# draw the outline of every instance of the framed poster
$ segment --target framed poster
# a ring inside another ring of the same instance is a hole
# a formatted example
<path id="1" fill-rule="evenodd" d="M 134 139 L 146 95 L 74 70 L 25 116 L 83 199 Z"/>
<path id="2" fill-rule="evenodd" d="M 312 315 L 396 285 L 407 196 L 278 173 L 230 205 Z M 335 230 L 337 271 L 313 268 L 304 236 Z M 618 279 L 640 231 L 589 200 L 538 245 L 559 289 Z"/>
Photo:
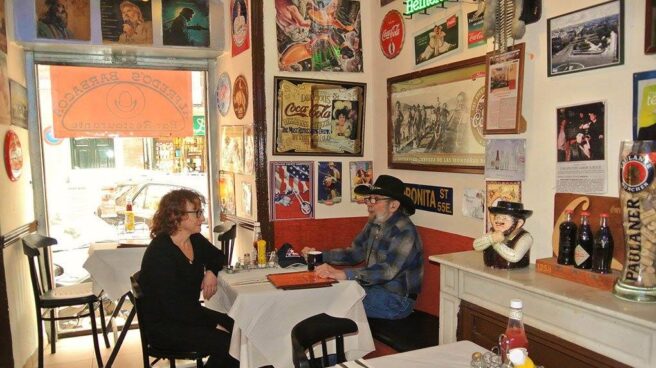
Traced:
<path id="1" fill-rule="evenodd" d="M 485 143 L 483 137 L 483 113 L 485 98 L 485 56 L 479 57 L 419 71 L 391 78 L 387 80 L 388 104 L 388 167 L 398 169 L 471 173 L 483 173 L 485 150 Z"/>
<path id="2" fill-rule="evenodd" d="M 621 65 L 624 61 L 624 0 L 613 0 L 548 19 L 548 33 L 548 76 L 553 76 L 612 66 Z"/>
<path id="3" fill-rule="evenodd" d="M 521 181 L 486 181 L 486 189 L 485 228 L 484 232 L 486 233 L 492 230 L 491 221 L 491 214 L 488 209 L 489 207 L 496 206 L 499 201 L 521 202 Z"/>
<path id="4" fill-rule="evenodd" d="M 652 54 L 656 53 L 656 0 L 645 0 L 646 5 L 645 32 L 645 54 Z"/>
<path id="5" fill-rule="evenodd" d="M 254 157 L 255 153 L 254 140 L 254 127 L 251 125 L 247 126 L 244 126 L 244 174 L 248 175 L 252 175 L 254 172 Z"/>
<path id="6" fill-rule="evenodd" d="M 53 39 L 78 40 L 89 41 L 91 37 L 90 20 L 90 0 L 60 0 L 56 1 L 48 0 L 35 0 L 36 20 L 36 30 L 37 38 L 44 39 Z"/>
<path id="7" fill-rule="evenodd" d="M 244 169 L 244 126 L 220 126 L 220 170 L 238 173 L 242 173 Z"/>
<path id="8" fill-rule="evenodd" d="M 559 107 L 557 110 L 557 163 L 565 162 L 599 160 L 603 161 L 605 159 L 606 125 L 605 123 L 607 114 L 604 100 L 595 102 Z M 590 166 L 584 168 L 590 170 Z"/>
<path id="9" fill-rule="evenodd" d="M 164 45 L 206 47 L 210 46 L 210 39 L 209 24 L 210 20 L 209 11 L 209 0 L 162 0 L 161 4 L 162 14 L 162 36 Z"/>
<path id="10" fill-rule="evenodd" d="M 373 185 L 373 161 L 353 161 L 349 163 L 350 179 L 351 177 L 350 192 L 351 202 L 363 203 L 363 196 L 355 194 L 354 190 L 356 186 L 364 184 L 367 185 Z"/>
<path id="11" fill-rule="evenodd" d="M 219 181 L 218 185 L 219 201 L 221 205 L 221 210 L 222 214 L 227 215 L 236 215 L 235 188 L 234 182 L 235 178 L 234 174 L 229 172 L 219 171 Z"/>
<path id="12" fill-rule="evenodd" d="M 232 57 L 236 56 L 245 51 L 250 47 L 250 40 L 249 31 L 250 27 L 249 20 L 250 13 L 249 12 L 248 0 L 231 0 L 231 14 L 232 26 L 231 30 L 232 48 Z"/>
<path id="13" fill-rule="evenodd" d="M 656 140 L 656 70 L 652 70 L 633 74 L 633 140 Z"/>
<path id="14" fill-rule="evenodd" d="M 506 52 L 489 52 L 486 57 L 486 102 L 484 130 L 485 134 L 514 134 L 521 133 L 525 128 L 521 123 L 524 59 L 524 44 L 520 43 L 508 48 Z"/>
<path id="15" fill-rule="evenodd" d="M 459 48 L 459 14 L 455 14 L 438 20 L 434 23 L 414 34 L 415 65 L 419 65 L 424 64 L 430 61 L 447 54 L 451 54 Z"/>
<path id="16" fill-rule="evenodd" d="M 236 215 L 238 218 L 254 219 L 254 195 L 253 195 L 255 187 L 254 179 L 243 175 L 235 175 L 235 193 Z"/>
<path id="17" fill-rule="evenodd" d="M 28 127 L 28 108 L 27 89 L 16 81 L 9 79 L 11 109 L 11 123 L 16 126 L 27 129 Z"/>
<path id="18" fill-rule="evenodd" d="M 274 127 L 274 155 L 363 156 L 363 149 L 365 100 L 366 85 L 362 83 L 274 77 L 274 108 L 275 112 Z"/>
<path id="19" fill-rule="evenodd" d="M 317 202 L 327 205 L 333 205 L 342 201 L 342 163 L 335 161 L 325 161 L 327 162 L 320 161 L 318 164 L 318 195 Z"/>
<path id="20" fill-rule="evenodd" d="M 272 161 L 270 173 L 272 177 L 269 181 L 271 186 L 270 191 L 272 197 L 270 201 L 271 205 L 271 221 L 295 219 L 309 219 L 314 218 L 313 179 L 313 167 L 314 163 L 310 161 L 294 162 L 280 162 Z"/>
<path id="21" fill-rule="evenodd" d="M 139 0 L 123 0 L 119 1 L 111 0 L 100 0 L 100 7 L 101 29 L 103 43 L 108 44 L 114 43 L 127 44 L 152 45 L 153 41 L 152 16 L 152 3 Z"/>

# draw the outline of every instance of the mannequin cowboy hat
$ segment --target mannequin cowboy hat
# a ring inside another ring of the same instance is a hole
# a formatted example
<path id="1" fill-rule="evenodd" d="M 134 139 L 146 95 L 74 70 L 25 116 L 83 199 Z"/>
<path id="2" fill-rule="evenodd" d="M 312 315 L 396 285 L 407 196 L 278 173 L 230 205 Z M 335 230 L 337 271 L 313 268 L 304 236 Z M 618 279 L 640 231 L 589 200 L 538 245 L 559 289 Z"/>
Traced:
<path id="1" fill-rule="evenodd" d="M 531 216 L 533 210 L 527 210 L 523 208 L 523 204 L 518 202 L 500 201 L 494 206 L 487 207 L 492 214 L 504 214 L 508 215 L 525 220 L 527 218 Z"/>
<path id="2" fill-rule="evenodd" d="M 370 195 L 379 195 L 389 197 L 399 201 L 406 211 L 407 215 L 411 215 L 415 213 L 415 207 L 411 198 L 404 194 L 405 186 L 401 180 L 395 177 L 387 175 L 380 175 L 372 186 L 365 184 L 359 185 L 354 188 L 354 192 L 359 195 L 367 196 Z"/>

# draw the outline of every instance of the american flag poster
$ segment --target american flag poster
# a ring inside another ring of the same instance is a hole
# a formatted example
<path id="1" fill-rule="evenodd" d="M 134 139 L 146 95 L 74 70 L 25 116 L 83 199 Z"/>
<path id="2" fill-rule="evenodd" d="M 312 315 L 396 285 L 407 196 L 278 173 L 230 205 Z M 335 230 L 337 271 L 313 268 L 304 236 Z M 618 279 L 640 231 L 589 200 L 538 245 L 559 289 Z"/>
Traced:
<path id="1" fill-rule="evenodd" d="M 271 162 L 271 169 L 270 174 L 272 177 L 270 181 L 271 185 L 270 191 L 271 195 L 271 215 L 273 221 L 280 220 L 303 219 L 309 219 L 314 218 L 313 181 L 313 162 L 309 161 L 302 162 Z"/>

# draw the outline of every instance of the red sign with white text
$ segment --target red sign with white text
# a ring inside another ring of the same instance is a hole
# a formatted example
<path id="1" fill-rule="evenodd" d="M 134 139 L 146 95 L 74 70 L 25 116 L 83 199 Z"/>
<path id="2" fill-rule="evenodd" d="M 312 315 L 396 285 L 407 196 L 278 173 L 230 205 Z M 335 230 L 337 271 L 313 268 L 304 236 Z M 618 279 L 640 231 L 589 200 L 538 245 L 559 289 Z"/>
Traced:
<path id="1" fill-rule="evenodd" d="M 404 22 L 401 13 L 396 10 L 391 10 L 385 15 L 380 28 L 380 42 L 381 50 L 388 59 L 392 59 L 399 55 L 403 46 L 405 33 L 404 30 Z"/>

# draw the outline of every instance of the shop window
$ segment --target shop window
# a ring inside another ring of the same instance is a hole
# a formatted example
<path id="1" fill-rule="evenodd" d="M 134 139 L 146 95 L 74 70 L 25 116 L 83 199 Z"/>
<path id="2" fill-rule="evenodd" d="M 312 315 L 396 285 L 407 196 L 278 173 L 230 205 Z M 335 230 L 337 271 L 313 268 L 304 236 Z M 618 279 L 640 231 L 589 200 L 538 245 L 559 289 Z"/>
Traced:
<path id="1" fill-rule="evenodd" d="M 74 138 L 70 140 L 71 154 L 72 169 L 115 168 L 114 147 L 114 142 L 113 138 Z"/>

